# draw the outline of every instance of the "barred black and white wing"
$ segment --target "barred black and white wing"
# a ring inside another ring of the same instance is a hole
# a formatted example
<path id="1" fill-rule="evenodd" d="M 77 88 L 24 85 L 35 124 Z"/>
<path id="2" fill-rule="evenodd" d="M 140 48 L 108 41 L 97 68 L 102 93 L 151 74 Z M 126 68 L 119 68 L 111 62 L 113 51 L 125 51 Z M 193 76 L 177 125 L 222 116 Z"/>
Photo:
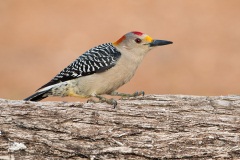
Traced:
<path id="1" fill-rule="evenodd" d="M 113 43 L 106 43 L 93 48 L 89 50 L 83 54 L 77 59 L 57 75 L 49 82 L 38 89 L 39 90 L 48 86 L 56 84 L 60 82 L 62 82 L 70 80 L 84 76 L 91 75 L 91 74 L 103 72 L 109 69 L 115 65 L 119 58 L 120 58 L 121 54 L 112 44 Z"/>

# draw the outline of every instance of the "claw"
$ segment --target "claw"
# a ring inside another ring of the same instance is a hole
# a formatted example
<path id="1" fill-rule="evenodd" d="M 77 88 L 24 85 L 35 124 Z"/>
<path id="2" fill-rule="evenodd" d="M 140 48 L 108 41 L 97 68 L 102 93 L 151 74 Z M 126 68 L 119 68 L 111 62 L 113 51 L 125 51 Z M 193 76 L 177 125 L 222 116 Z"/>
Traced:
<path id="1" fill-rule="evenodd" d="M 137 92 L 140 94 L 138 96 L 142 95 L 143 96 L 146 94 L 144 93 L 146 92 L 142 91 Z"/>
<path id="2" fill-rule="evenodd" d="M 93 103 L 97 103 L 100 102 L 95 100 L 91 98 L 87 100 L 87 103 L 91 102 Z"/>
<path id="3" fill-rule="evenodd" d="M 132 94 L 134 98 L 135 97 L 139 95 L 139 92 L 137 91 Z"/>
<path id="4" fill-rule="evenodd" d="M 136 92 L 135 91 L 134 96 L 142 96 L 140 95 L 144 96 L 145 94 L 145 92 L 143 91 L 138 91 L 140 92 Z"/>
<path id="5" fill-rule="evenodd" d="M 109 102 L 109 104 L 113 105 L 114 110 L 115 109 L 117 105 L 117 101 L 114 99 L 113 98 L 109 99 L 110 104 Z M 107 103 L 108 103 L 108 102 L 107 101 Z"/>
<path id="6" fill-rule="evenodd" d="M 120 100 L 121 99 L 133 97 L 142 96 L 140 95 L 144 96 L 146 94 L 144 93 L 146 92 L 142 91 L 137 92 L 139 91 L 132 93 L 134 94 L 129 94 L 114 92 L 113 92 L 109 95 L 116 96 L 121 96 Z"/>
<path id="7" fill-rule="evenodd" d="M 109 99 L 106 98 L 102 96 L 98 95 L 94 96 L 99 99 L 98 101 L 91 98 L 87 100 L 87 103 L 91 102 L 96 103 L 104 103 L 104 102 L 108 104 L 113 105 L 114 110 L 115 109 L 117 105 L 117 101 L 114 99 L 113 98 Z"/>

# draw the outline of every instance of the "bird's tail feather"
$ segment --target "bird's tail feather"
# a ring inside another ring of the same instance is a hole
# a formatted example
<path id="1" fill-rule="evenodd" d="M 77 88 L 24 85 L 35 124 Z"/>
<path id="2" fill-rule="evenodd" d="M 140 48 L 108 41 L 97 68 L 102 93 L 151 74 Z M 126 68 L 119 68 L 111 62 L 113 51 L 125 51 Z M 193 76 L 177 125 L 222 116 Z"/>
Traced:
<path id="1" fill-rule="evenodd" d="M 45 90 L 43 91 L 37 92 L 34 94 L 24 99 L 24 101 L 39 101 L 47 97 L 48 97 L 49 94 L 48 94 L 51 89 L 47 90 Z"/>

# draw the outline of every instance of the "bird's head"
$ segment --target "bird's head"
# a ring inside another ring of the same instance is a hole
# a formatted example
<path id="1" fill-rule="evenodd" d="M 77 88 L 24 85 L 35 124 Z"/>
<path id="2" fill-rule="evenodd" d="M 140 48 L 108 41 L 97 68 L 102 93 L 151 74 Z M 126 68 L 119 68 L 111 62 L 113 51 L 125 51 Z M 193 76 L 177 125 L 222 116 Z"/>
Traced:
<path id="1" fill-rule="evenodd" d="M 142 54 L 146 54 L 148 51 L 157 46 L 167 45 L 173 43 L 171 41 L 161 40 L 156 40 L 152 38 L 146 34 L 136 31 L 132 31 L 134 32 L 130 32 L 121 37 L 120 39 L 113 43 L 114 46 L 121 49 L 128 50 L 135 53 Z"/>

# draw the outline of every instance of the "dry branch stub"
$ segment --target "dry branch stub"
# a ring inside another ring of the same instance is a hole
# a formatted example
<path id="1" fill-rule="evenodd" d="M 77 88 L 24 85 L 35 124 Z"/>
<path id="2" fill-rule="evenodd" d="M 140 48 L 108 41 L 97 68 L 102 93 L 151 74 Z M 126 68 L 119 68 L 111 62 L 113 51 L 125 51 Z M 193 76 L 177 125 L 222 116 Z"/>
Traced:
<path id="1" fill-rule="evenodd" d="M 240 96 L 217 96 L 213 97 L 199 96 L 175 95 L 147 95 L 143 97 L 132 98 L 127 100 L 119 100 L 117 108 L 113 109 L 112 105 L 75 102 L 29 102 L 0 99 L 0 159 L 108 159 L 199 159 L 216 158 L 235 159 L 240 158 Z"/>

